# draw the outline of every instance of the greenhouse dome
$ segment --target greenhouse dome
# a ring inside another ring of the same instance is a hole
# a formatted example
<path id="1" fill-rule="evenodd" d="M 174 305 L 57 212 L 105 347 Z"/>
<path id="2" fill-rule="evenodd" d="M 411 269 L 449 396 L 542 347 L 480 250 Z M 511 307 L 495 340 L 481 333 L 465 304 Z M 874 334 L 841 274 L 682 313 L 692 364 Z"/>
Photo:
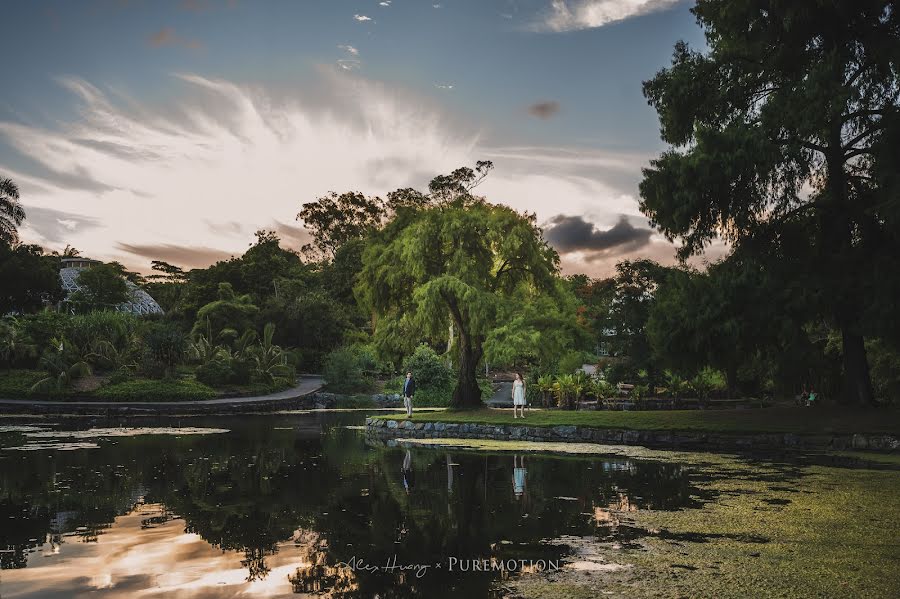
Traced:
<path id="1" fill-rule="evenodd" d="M 131 299 L 116 306 L 116 310 L 140 315 L 163 314 L 164 312 L 157 302 L 144 290 L 132 282 L 125 280 Z M 63 289 L 67 292 L 67 297 L 74 293 L 81 290 L 78 281 L 79 274 L 84 270 L 100 262 L 84 258 L 62 258 L 61 263 L 60 276 Z"/>

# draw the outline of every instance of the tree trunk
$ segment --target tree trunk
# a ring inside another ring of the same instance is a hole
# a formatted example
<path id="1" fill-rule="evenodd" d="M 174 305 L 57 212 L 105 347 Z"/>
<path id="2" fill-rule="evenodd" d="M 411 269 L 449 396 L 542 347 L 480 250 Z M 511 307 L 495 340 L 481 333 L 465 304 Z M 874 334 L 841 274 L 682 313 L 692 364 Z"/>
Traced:
<path id="1" fill-rule="evenodd" d="M 476 342 L 464 331 L 460 330 L 459 339 L 460 361 L 458 382 L 453 394 L 451 406 L 455 408 L 463 409 L 480 407 L 483 405 L 480 389 L 477 382 L 476 373 L 477 365 L 481 358 L 482 350 L 481 344 Z"/>
<path id="2" fill-rule="evenodd" d="M 851 232 L 855 221 L 851 209 L 847 176 L 844 167 L 845 160 L 841 144 L 840 123 L 833 125 L 829 133 L 829 147 L 826 158 L 828 198 L 819 211 L 820 223 L 820 251 L 826 258 L 829 269 L 828 274 L 835 318 L 842 335 L 843 373 L 844 381 L 842 399 L 844 403 L 867 406 L 874 404 L 874 396 L 862 333 L 859 329 L 860 299 L 860 285 L 856 275 L 856 253 Z"/>
<path id="3" fill-rule="evenodd" d="M 846 402 L 864 406 L 875 405 L 874 396 L 864 342 L 863 336 L 855 331 L 853 327 L 842 324 L 842 344 L 844 379 L 843 396 Z"/>

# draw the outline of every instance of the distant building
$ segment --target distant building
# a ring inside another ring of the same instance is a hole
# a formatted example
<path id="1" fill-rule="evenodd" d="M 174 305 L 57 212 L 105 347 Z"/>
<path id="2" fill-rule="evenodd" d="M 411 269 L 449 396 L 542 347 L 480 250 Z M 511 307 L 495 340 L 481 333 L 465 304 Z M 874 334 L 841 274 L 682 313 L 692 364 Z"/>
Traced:
<path id="1" fill-rule="evenodd" d="M 164 312 L 157 302 L 145 291 L 130 281 L 126 280 L 126 286 L 131 297 L 130 301 L 125 302 L 116 306 L 116 310 L 140 315 L 163 314 Z M 78 284 L 79 273 L 101 262 L 81 257 L 61 258 L 60 276 L 62 285 L 68 296 L 82 289 Z"/>

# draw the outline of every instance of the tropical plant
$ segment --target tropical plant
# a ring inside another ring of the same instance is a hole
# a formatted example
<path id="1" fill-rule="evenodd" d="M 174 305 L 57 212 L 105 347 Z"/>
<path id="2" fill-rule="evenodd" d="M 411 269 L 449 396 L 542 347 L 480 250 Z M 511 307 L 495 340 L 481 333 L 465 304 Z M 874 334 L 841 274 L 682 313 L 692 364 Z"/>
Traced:
<path id="1" fill-rule="evenodd" d="M 570 409 L 574 407 L 573 398 L 575 383 L 575 379 L 574 375 L 568 374 L 564 374 L 556 377 L 553 387 L 553 391 L 558 407 L 565 409 Z"/>
<path id="2" fill-rule="evenodd" d="M 589 393 L 595 397 L 599 401 L 615 395 L 615 387 L 603 378 L 595 377 L 591 382 L 589 389 Z"/>
<path id="3" fill-rule="evenodd" d="M 40 364 L 48 375 L 34 384 L 31 389 L 32 392 L 45 392 L 49 394 L 62 391 L 69 387 L 75 379 L 92 374 L 91 368 L 88 362 L 83 359 L 79 349 L 66 340 L 55 338 L 51 340 L 51 346 L 44 353 L 40 360 Z"/>
<path id="4" fill-rule="evenodd" d="M 18 242 L 18 237 L 17 228 L 21 225 L 25 218 L 25 212 L 19 201 L 19 191 L 17 186 L 10 178 L 0 178 L 0 243 L 12 245 Z"/>
<path id="5" fill-rule="evenodd" d="M 554 379 L 553 375 L 548 374 L 538 377 L 537 386 L 541 393 L 542 401 L 542 406 L 549 406 L 550 404 L 551 395 L 554 389 Z"/>
<path id="6" fill-rule="evenodd" d="M 691 386 L 697 395 L 701 405 L 706 405 L 713 391 L 723 391 L 727 386 L 724 377 L 721 372 L 710 367 L 705 367 L 696 374 L 691 380 Z"/>
<path id="7" fill-rule="evenodd" d="M 267 323 L 264 328 L 263 335 L 258 344 L 249 351 L 253 363 L 255 367 L 254 374 L 257 379 L 271 384 L 277 379 L 293 379 L 294 375 L 293 368 L 288 364 L 287 357 L 280 346 L 273 344 L 272 340 L 275 332 L 275 327 L 274 323 Z"/>
<path id="8" fill-rule="evenodd" d="M 37 347 L 27 335 L 20 321 L 13 317 L 8 317 L 0 320 L 0 360 L 10 367 L 18 360 L 24 358 L 33 358 L 37 353 Z"/>

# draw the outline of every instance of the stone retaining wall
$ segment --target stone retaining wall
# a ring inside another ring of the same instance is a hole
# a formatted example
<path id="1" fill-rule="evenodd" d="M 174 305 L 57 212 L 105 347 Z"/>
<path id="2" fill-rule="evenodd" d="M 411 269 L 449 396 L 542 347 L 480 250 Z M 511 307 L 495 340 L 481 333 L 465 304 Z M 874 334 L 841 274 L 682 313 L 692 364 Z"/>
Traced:
<path id="1" fill-rule="evenodd" d="M 449 438 L 472 438 L 502 440 L 571 442 L 586 442 L 611 445 L 638 445 L 655 448 L 678 449 L 762 449 L 785 448 L 824 449 L 863 449 L 889 451 L 900 449 L 900 439 L 894 435 L 848 434 L 798 435 L 790 433 L 764 433 L 742 434 L 672 431 L 606 429 L 568 425 L 549 427 L 463 423 L 426 422 L 366 418 L 366 434 L 378 437 Z"/>

